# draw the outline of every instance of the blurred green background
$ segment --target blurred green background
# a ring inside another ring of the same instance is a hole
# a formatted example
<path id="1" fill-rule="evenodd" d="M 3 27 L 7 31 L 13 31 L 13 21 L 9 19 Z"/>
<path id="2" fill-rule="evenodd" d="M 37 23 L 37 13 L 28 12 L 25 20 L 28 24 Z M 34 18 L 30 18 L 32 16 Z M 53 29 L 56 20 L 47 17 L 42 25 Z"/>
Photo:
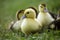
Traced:
<path id="1" fill-rule="evenodd" d="M 2 38 L 5 38 L 6 39 L 7 37 L 5 36 L 5 34 L 8 34 L 8 37 L 11 37 L 10 39 L 12 40 L 13 39 L 16 38 L 13 36 L 13 38 L 12 38 L 12 35 L 10 36 L 10 33 L 12 34 L 12 33 L 6 30 L 5 29 L 7 28 L 10 22 L 13 20 L 15 20 L 16 18 L 15 16 L 16 16 L 16 12 L 17 12 L 17 10 L 26 9 L 26 8 L 31 6 L 35 7 L 38 10 L 38 6 L 40 3 L 44 3 L 47 4 L 47 7 L 49 11 L 52 11 L 53 13 L 57 13 L 57 10 L 60 9 L 60 0 L 0 0 L 0 38 L 2 40 Z M 21 40 L 24 40 L 24 38 L 21 39 Z M 20 39 L 17 39 L 20 40 Z M 6 33 L 4 34 L 4 33 Z M 9 40 L 9 38 L 8 39 Z M 6 31 L 7 31 L 7 32 Z M 1 35 L 2 35 L 2 36 Z M 19 38 L 19 37 L 18 37 Z M 53 38 L 53 37 L 52 37 Z M 11 38 L 12 38 L 12 39 Z M 4 40 L 4 39 L 3 39 Z M 32 40 L 33 40 L 33 39 Z M 53 39 L 54 40 L 54 39 Z"/>

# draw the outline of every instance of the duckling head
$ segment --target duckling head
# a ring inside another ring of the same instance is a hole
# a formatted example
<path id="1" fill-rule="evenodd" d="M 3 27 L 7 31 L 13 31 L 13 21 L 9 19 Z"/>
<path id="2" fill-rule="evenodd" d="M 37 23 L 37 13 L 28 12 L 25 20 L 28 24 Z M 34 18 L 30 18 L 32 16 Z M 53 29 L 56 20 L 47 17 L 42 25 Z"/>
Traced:
<path id="1" fill-rule="evenodd" d="M 27 18 L 36 18 L 36 13 L 34 9 L 30 8 L 26 9 L 24 12 L 24 16 Z"/>
<path id="2" fill-rule="evenodd" d="M 60 19 L 60 9 L 58 10 L 57 19 Z"/>
<path id="3" fill-rule="evenodd" d="M 46 4 L 41 4 L 37 7 L 39 8 L 39 12 L 46 12 L 47 11 Z"/>
<path id="4" fill-rule="evenodd" d="M 18 10 L 16 14 L 16 17 L 18 20 L 23 19 L 25 18 L 22 18 L 23 14 L 24 14 L 24 10 Z"/>
<path id="5" fill-rule="evenodd" d="M 36 19 L 38 14 L 38 13 L 35 7 L 28 7 L 34 9 L 36 13 Z"/>

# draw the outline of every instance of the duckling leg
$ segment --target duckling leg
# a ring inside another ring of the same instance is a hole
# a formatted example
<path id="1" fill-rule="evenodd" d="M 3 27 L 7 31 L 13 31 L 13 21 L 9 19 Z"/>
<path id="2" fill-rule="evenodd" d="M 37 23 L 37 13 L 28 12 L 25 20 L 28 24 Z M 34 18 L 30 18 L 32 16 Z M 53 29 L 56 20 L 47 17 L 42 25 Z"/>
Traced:
<path id="1" fill-rule="evenodd" d="M 26 39 L 31 33 L 30 32 L 26 32 L 25 35 Z"/>

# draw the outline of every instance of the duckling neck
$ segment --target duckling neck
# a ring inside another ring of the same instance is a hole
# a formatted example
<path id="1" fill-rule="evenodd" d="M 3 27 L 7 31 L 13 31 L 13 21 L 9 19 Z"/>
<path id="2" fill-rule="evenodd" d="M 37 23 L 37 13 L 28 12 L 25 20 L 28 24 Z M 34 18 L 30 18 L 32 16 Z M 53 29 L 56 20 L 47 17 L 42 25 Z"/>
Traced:
<path id="1" fill-rule="evenodd" d="M 29 19 L 36 19 L 34 18 L 26 18 Z"/>
<path id="2" fill-rule="evenodd" d="M 40 11 L 40 13 L 46 13 L 48 12 Z"/>

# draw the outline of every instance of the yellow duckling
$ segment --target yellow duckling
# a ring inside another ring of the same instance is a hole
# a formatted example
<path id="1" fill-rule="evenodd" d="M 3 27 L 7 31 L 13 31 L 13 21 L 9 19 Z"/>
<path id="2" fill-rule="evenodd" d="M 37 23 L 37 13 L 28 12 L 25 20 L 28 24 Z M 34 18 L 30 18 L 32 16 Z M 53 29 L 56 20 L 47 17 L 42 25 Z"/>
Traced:
<path id="1" fill-rule="evenodd" d="M 20 26 L 22 21 L 22 17 L 24 13 L 24 10 L 19 10 L 16 14 L 16 18 L 19 20 L 15 21 L 12 21 L 10 27 L 10 29 L 17 31 L 19 31 L 17 30 L 21 31 L 21 27 Z"/>
<path id="2" fill-rule="evenodd" d="M 47 12 L 46 4 L 40 4 L 39 7 L 39 13 L 37 17 L 37 19 L 42 26 L 42 27 L 46 26 L 53 21 L 54 21 L 54 18 L 50 15 L 48 11 Z"/>
<path id="3" fill-rule="evenodd" d="M 24 16 L 27 18 L 23 19 L 23 20 L 21 24 L 21 30 L 25 35 L 29 35 L 30 33 L 34 33 L 40 30 L 41 28 L 41 27 L 37 20 L 36 19 L 36 11 L 34 9 L 30 8 L 26 9 L 24 12 Z"/>

